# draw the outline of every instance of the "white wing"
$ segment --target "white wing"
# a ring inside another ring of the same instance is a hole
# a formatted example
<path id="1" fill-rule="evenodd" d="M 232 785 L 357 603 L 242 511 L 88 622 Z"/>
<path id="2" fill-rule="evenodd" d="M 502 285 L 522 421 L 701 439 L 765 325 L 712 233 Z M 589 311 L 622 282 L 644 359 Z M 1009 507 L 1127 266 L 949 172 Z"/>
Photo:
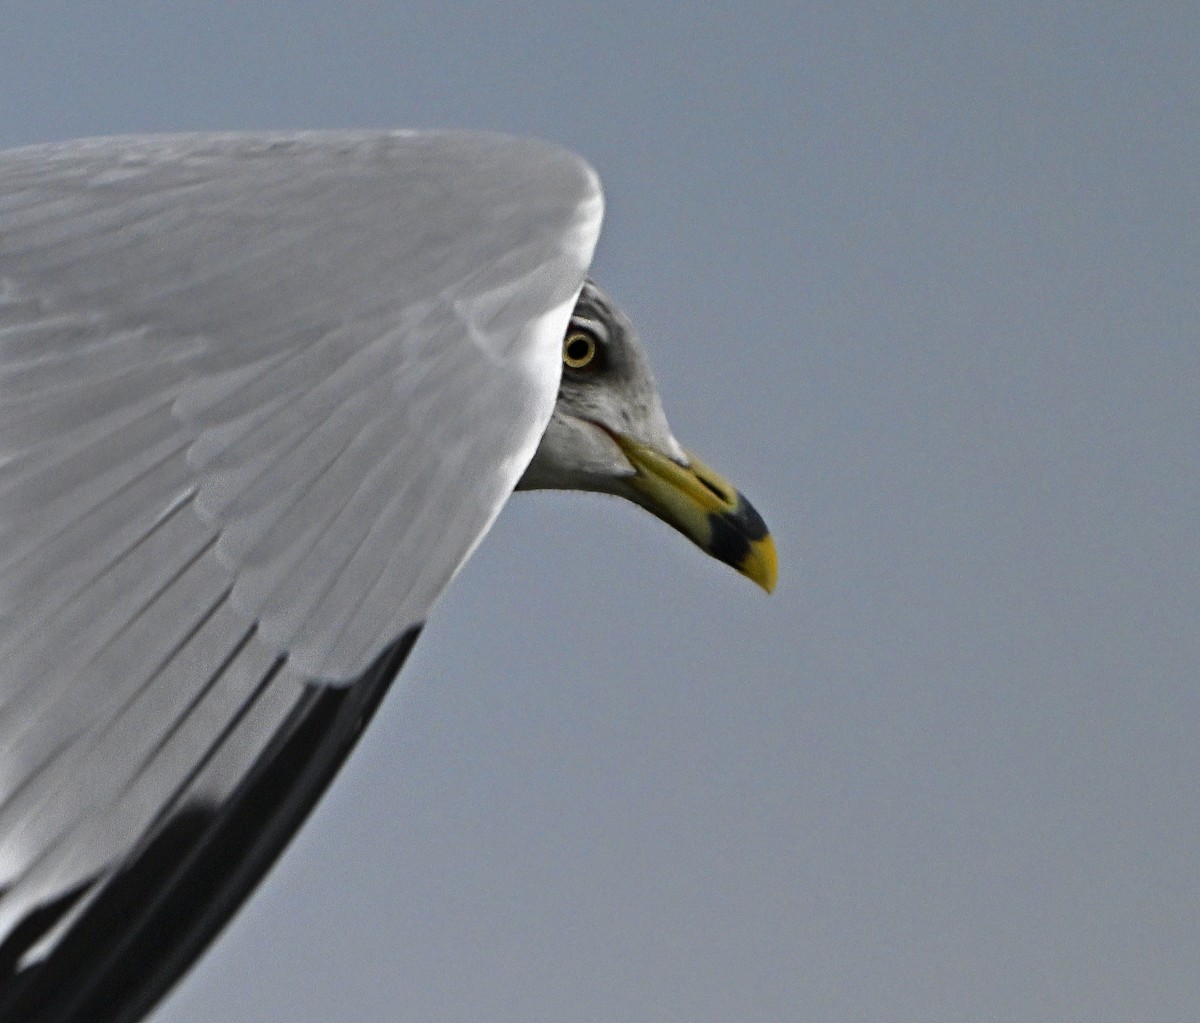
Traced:
<path id="1" fill-rule="evenodd" d="M 556 398 L 561 338 L 598 234 L 601 202 L 595 175 L 575 156 L 541 143 L 461 133 L 316 133 L 107 139 L 0 153 L 0 890 L 0 1020 L 136 1019 L 193 958 L 261 875 L 326 785 L 401 663 L 430 606 L 488 527 L 531 457 Z"/>

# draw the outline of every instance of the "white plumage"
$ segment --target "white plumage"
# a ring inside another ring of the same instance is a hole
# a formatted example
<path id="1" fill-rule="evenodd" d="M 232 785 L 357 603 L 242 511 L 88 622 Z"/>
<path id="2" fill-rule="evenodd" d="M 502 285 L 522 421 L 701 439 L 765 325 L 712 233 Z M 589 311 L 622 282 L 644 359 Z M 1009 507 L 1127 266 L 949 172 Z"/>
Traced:
<path id="1" fill-rule="evenodd" d="M 597 288 L 587 293 L 596 354 L 611 356 L 611 373 L 563 381 L 563 341 L 599 231 L 602 203 L 596 175 L 576 156 L 543 143 L 464 133 L 334 133 L 115 138 L 36 147 L 0 154 L 0 1022 L 137 1020 L 211 938 L 273 860 L 348 753 L 442 590 L 482 536 L 538 451 L 534 483 L 620 492 L 654 510 L 716 555 L 770 586 L 761 521 L 726 483 L 684 457 L 669 430 L 636 336 Z"/>

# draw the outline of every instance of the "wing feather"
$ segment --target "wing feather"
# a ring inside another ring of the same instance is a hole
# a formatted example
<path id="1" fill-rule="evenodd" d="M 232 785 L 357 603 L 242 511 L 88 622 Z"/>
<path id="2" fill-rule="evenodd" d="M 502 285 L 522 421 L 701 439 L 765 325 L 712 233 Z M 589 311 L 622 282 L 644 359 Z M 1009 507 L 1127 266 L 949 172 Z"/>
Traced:
<path id="1" fill-rule="evenodd" d="M 535 449 L 557 393 L 560 339 L 596 240 L 602 203 L 594 174 L 578 158 L 546 144 L 465 133 L 342 133 L 210 135 L 93 140 L 0 153 L 0 989 L 0 1020 L 137 1020 L 236 908 L 320 795 L 396 673 L 433 602 L 489 526 Z"/>

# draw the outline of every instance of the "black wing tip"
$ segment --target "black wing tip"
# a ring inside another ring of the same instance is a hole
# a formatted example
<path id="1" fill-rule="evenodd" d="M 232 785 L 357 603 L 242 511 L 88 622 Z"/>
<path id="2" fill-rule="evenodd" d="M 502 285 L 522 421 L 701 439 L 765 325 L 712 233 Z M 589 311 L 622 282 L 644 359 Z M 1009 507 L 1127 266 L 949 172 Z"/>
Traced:
<path id="1" fill-rule="evenodd" d="M 51 953 L 35 964 L 22 968 L 21 959 L 98 882 L 90 881 L 31 913 L 0 947 L 0 1023 L 137 1023 L 158 1001 L 212 941 L 272 865 L 334 777 L 399 672 L 422 628 L 418 624 L 387 648 L 354 684 L 336 687 L 311 682 L 253 768 L 230 797 L 218 805 L 194 801 L 181 807 L 120 872 L 110 878 Z"/>

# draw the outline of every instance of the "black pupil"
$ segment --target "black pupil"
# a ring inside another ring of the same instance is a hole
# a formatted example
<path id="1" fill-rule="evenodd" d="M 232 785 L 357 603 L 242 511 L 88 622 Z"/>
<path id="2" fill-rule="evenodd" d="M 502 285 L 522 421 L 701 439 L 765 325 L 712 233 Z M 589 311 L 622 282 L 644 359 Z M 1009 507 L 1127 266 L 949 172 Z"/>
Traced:
<path id="1" fill-rule="evenodd" d="M 572 361 L 580 362 L 587 358 L 591 349 L 591 345 L 587 338 L 581 337 L 576 337 L 569 341 L 567 347 L 567 354 Z"/>

